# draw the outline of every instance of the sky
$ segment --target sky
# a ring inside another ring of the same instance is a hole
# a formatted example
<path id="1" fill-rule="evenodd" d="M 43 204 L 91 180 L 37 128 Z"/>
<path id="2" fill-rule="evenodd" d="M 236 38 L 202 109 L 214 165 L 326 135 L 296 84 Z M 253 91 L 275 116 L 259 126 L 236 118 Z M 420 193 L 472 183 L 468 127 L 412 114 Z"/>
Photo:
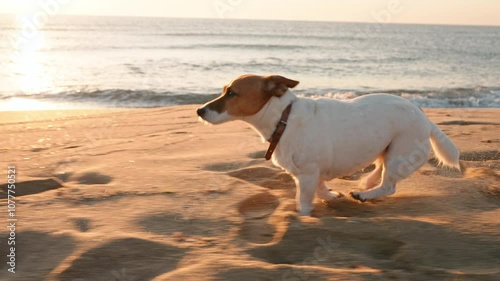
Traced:
<path id="1" fill-rule="evenodd" d="M 42 11 L 58 14 L 94 15 L 107 16 L 140 16 L 163 17 L 205 18 L 250 19 L 301 20 L 352 22 L 411 23 L 434 24 L 481 25 L 493 25 L 500 26 L 500 0 L 0 0 L 0 14 L 4 13 L 22 15 L 30 15 Z"/>

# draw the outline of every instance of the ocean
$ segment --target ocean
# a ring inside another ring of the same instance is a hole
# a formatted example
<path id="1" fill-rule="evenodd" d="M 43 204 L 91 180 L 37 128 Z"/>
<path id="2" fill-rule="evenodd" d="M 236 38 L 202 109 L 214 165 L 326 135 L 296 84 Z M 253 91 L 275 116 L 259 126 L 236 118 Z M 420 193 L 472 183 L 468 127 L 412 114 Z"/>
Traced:
<path id="1" fill-rule="evenodd" d="M 223 85 L 242 73 L 279 74 L 301 82 L 294 92 L 299 95 L 316 97 L 321 96 L 338 99 L 347 99 L 371 93 L 388 93 L 404 97 L 423 107 L 489 107 L 500 108 L 500 27 L 415 25 L 312 22 L 146 18 L 64 16 L 51 17 L 45 25 L 34 28 L 14 17 L 2 15 L 0 19 L 0 110 L 135 107 L 154 107 L 203 103 L 220 94 Z"/>

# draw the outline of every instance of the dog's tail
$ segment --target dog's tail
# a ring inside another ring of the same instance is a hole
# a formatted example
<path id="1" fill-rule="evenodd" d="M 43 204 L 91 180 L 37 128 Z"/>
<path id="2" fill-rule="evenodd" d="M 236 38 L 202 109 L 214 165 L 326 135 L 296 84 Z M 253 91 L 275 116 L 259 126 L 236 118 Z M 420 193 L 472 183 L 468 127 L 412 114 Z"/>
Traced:
<path id="1" fill-rule="evenodd" d="M 431 121 L 430 120 L 432 128 L 430 138 L 430 142 L 435 155 L 438 160 L 440 164 L 460 170 L 459 159 L 459 151 L 451 140 L 445 133 L 440 130 L 436 124 Z"/>

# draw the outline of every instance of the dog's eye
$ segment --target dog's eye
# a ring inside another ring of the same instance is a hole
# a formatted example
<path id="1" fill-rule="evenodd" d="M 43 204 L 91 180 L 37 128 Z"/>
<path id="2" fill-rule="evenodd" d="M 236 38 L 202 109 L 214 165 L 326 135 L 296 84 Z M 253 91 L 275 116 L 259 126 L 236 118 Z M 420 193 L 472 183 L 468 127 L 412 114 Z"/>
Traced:
<path id="1" fill-rule="evenodd" d="M 227 97 L 232 97 L 237 96 L 237 94 L 231 90 L 228 90 L 226 94 Z"/>

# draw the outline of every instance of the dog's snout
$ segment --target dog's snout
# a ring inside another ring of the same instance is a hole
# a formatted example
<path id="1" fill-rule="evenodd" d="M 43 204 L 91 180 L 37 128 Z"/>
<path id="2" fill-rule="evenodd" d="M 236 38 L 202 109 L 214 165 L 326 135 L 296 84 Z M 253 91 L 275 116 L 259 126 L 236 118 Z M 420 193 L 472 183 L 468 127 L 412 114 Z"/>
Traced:
<path id="1" fill-rule="evenodd" d="M 198 116 L 203 117 L 204 113 L 205 115 L 206 109 L 205 107 L 200 107 L 202 108 L 198 108 L 196 112 L 197 112 Z"/>

